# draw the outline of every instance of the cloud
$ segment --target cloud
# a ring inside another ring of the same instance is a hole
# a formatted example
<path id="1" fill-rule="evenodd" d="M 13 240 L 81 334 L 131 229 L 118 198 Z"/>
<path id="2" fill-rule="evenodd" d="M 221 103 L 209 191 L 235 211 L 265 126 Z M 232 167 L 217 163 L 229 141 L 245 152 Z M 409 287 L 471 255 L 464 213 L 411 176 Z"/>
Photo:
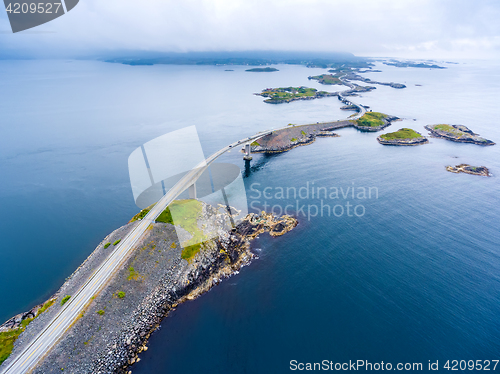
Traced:
<path id="1" fill-rule="evenodd" d="M 16 34 L 5 32 L 10 29 L 5 14 L 0 19 L 0 55 L 17 54 L 56 56 L 115 52 L 127 50 L 158 51 L 281 50 L 328 51 L 344 51 L 362 55 L 391 54 L 414 55 L 435 54 L 465 56 L 472 51 L 482 54 L 494 54 L 499 52 L 500 18 L 500 3 L 496 0 L 385 0 L 155 0 L 142 1 L 121 0 L 81 0 L 77 7 L 66 15 L 52 22 L 27 32 Z"/>

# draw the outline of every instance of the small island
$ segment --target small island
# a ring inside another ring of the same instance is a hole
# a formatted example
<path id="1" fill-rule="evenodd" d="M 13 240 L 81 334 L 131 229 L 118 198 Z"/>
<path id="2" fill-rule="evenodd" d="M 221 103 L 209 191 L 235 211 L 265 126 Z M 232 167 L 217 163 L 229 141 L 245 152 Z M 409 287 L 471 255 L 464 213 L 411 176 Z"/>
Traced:
<path id="1" fill-rule="evenodd" d="M 397 117 L 392 117 L 386 114 L 377 112 L 366 112 L 362 117 L 356 120 L 350 120 L 354 125 L 354 127 L 361 131 L 372 132 L 380 131 L 387 127 L 391 125 L 391 122 L 400 119 Z"/>
<path id="2" fill-rule="evenodd" d="M 231 228 L 228 212 L 195 199 L 174 201 L 184 218 L 174 223 L 170 209 L 171 205 L 162 212 L 138 241 L 135 249 L 102 290 L 95 294 L 65 335 L 37 366 L 36 373 L 128 373 L 131 365 L 140 360 L 139 355 L 148 349 L 147 345 L 151 334 L 159 327 L 163 319 L 181 303 L 196 298 L 251 263 L 258 256 L 249 244 L 258 236 L 267 233 L 272 237 L 279 237 L 294 229 L 298 223 L 297 219 L 287 215 L 277 216 L 265 212 L 248 214 Z M 16 357 L 51 321 L 62 309 L 64 304 L 76 295 L 80 288 L 105 260 L 114 246 L 129 234 L 146 215 L 150 208 L 146 208 L 133 217 L 129 223 L 106 236 L 94 251 L 49 300 L 11 318 L 0 326 L 0 362 Z M 185 231 L 191 239 L 181 242 L 175 226 Z"/>
<path id="3" fill-rule="evenodd" d="M 256 95 L 268 98 L 264 102 L 271 104 L 275 104 L 288 103 L 297 100 L 310 100 L 318 98 L 333 96 L 337 96 L 337 93 L 332 93 L 324 91 L 319 91 L 313 88 L 309 88 L 302 86 L 300 87 L 288 87 L 272 88 L 268 88 L 259 93 L 254 95 Z"/>
<path id="4" fill-rule="evenodd" d="M 443 138 L 452 141 L 465 143 L 469 143 L 486 146 L 495 144 L 493 141 L 485 139 L 474 133 L 469 129 L 465 126 L 459 125 L 437 124 L 439 125 L 428 125 L 424 127 L 435 137 L 438 138 Z"/>
<path id="5" fill-rule="evenodd" d="M 428 139 L 412 129 L 406 128 L 402 128 L 395 132 L 380 135 L 377 139 L 379 143 L 385 145 L 408 146 L 419 145 L 428 143 Z"/>
<path id="6" fill-rule="evenodd" d="M 313 76 L 309 76 L 308 79 L 311 80 L 317 80 L 319 83 L 327 85 L 340 85 L 344 84 L 340 78 L 339 74 L 332 75 L 334 74 L 321 74 L 323 75 Z"/>
<path id="7" fill-rule="evenodd" d="M 267 67 L 263 68 L 255 68 L 244 70 L 247 72 L 272 72 L 279 71 L 278 69 L 270 67 Z"/>
<path id="8" fill-rule="evenodd" d="M 446 170 L 450 172 L 457 173 L 464 173 L 474 175 L 484 176 L 488 177 L 492 175 L 489 172 L 488 168 L 481 166 L 475 167 L 477 166 L 473 166 L 466 164 L 461 164 L 454 167 L 452 166 L 446 166 Z"/>

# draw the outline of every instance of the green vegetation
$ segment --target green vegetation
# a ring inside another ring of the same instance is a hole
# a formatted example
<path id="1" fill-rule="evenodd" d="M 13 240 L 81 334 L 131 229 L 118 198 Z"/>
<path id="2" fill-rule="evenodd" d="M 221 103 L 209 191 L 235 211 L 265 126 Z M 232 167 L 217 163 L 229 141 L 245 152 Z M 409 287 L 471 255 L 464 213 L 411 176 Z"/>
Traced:
<path id="1" fill-rule="evenodd" d="M 38 310 L 37 315 L 37 316 L 44 312 L 45 311 L 51 306 L 55 303 L 56 299 L 52 299 L 44 303 L 42 307 Z"/>
<path id="2" fill-rule="evenodd" d="M 174 224 L 173 220 L 169 207 L 168 207 L 157 217 L 156 222 L 158 222 Z"/>
<path id="3" fill-rule="evenodd" d="M 302 130 L 301 133 L 304 137 L 305 136 L 307 135 L 305 131 Z"/>
<path id="4" fill-rule="evenodd" d="M 38 311 L 35 318 L 27 318 L 23 320 L 18 328 L 13 330 L 0 333 L 0 365 L 9 357 L 13 349 L 15 341 L 19 336 L 33 320 L 55 303 L 56 299 L 46 301 L 43 305 Z"/>
<path id="5" fill-rule="evenodd" d="M 139 273 L 131 266 L 130 266 L 128 270 L 129 270 L 129 274 L 127 278 L 127 280 L 137 280 L 141 277 Z"/>
<path id="6" fill-rule="evenodd" d="M 60 304 L 61 306 L 65 304 L 71 297 L 70 295 L 66 295 L 61 301 Z"/>
<path id="7" fill-rule="evenodd" d="M 150 207 L 147 208 L 142 210 L 132 218 L 129 222 L 129 223 L 132 222 L 143 219 L 147 214 L 150 210 Z"/>
<path id="8" fill-rule="evenodd" d="M 185 243 L 182 243 L 184 247 L 182 254 L 182 258 L 188 260 L 192 259 L 201 248 L 201 244 L 205 239 L 205 235 L 202 230 L 198 227 L 198 221 L 202 212 L 202 204 L 200 201 L 188 199 L 190 200 L 176 200 L 160 214 L 156 221 L 161 222 L 174 224 L 174 222 L 171 211 L 174 211 L 174 215 L 178 218 L 175 223 L 190 233 L 193 237 Z M 176 248 L 176 244 L 172 243 L 171 248 Z M 184 219 L 179 219 L 181 217 Z"/>
<path id="9" fill-rule="evenodd" d="M 453 127 L 453 126 L 445 124 L 439 124 L 434 126 L 435 129 L 444 131 L 449 132 L 455 132 L 460 131 Z"/>
<path id="10" fill-rule="evenodd" d="M 101 316 L 105 314 L 105 311 L 101 309 L 102 310 L 98 310 L 97 313 L 97 314 L 101 315 Z"/>
<path id="11" fill-rule="evenodd" d="M 278 69 L 270 67 L 266 67 L 264 68 L 254 68 L 245 70 L 245 71 L 250 72 L 272 72 L 279 71 Z"/>
<path id="12" fill-rule="evenodd" d="M 126 293 L 123 291 L 118 291 L 117 293 L 117 297 L 121 299 L 123 299 L 125 297 Z"/>
<path id="13" fill-rule="evenodd" d="M 106 249 L 112 244 L 109 242 L 104 245 L 104 249 Z"/>
<path id="14" fill-rule="evenodd" d="M 24 328 L 19 328 L 17 329 L 0 333 L 0 364 L 4 362 L 10 355 L 12 351 L 15 341 L 24 330 Z"/>
<path id="15" fill-rule="evenodd" d="M 175 242 L 172 242 L 171 246 L 170 244 L 170 248 L 175 249 L 177 246 Z"/>
<path id="16" fill-rule="evenodd" d="M 319 83 L 327 85 L 341 85 L 343 84 L 341 80 L 339 78 L 339 74 L 331 75 L 333 74 L 323 74 L 321 75 L 308 77 L 311 79 L 318 80 Z"/>
<path id="17" fill-rule="evenodd" d="M 386 140 L 401 139 L 413 139 L 422 138 L 423 136 L 412 129 L 407 128 L 403 128 L 399 130 L 398 131 L 381 135 L 379 136 L 382 138 Z"/>
<path id="18" fill-rule="evenodd" d="M 320 96 L 316 89 L 300 86 L 302 87 L 290 87 L 270 88 L 263 90 L 260 95 L 267 98 L 266 102 L 287 102 L 295 99 L 307 97 L 313 97 Z"/>
<path id="19" fill-rule="evenodd" d="M 260 146 L 260 145 L 257 141 L 253 141 L 251 144 L 251 146 Z"/>
<path id="20" fill-rule="evenodd" d="M 434 130 L 438 130 L 443 131 L 454 137 L 469 137 L 470 135 L 465 132 L 450 125 L 444 124 L 441 124 L 437 125 L 431 126 Z"/>
<path id="21" fill-rule="evenodd" d="M 382 113 L 376 112 L 366 112 L 361 118 L 356 121 L 356 122 L 358 126 L 373 127 L 377 127 L 382 126 L 386 123 L 384 123 L 383 119 L 387 117 L 387 115 Z"/>
<path id="22" fill-rule="evenodd" d="M 119 240 L 116 240 L 113 244 L 115 247 L 121 240 L 122 239 L 117 239 Z"/>
<path id="23" fill-rule="evenodd" d="M 201 243 L 197 243 L 189 246 L 184 247 L 184 248 L 181 254 L 181 258 L 189 261 L 191 259 L 198 253 L 201 248 Z"/>
<path id="24" fill-rule="evenodd" d="M 293 138 L 292 137 L 291 142 L 293 142 L 297 141 L 297 138 Z"/>

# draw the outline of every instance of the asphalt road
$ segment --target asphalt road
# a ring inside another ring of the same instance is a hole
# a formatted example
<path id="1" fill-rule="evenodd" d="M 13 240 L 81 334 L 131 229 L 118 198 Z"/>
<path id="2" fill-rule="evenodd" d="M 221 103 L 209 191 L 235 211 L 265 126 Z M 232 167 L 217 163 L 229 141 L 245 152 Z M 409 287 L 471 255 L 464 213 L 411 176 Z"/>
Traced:
<path id="1" fill-rule="evenodd" d="M 79 290 L 79 291 L 68 300 L 60 311 L 53 319 L 21 353 L 2 370 L 2 374 L 26 373 L 33 369 L 40 360 L 44 357 L 63 335 L 67 329 L 71 326 L 82 312 L 86 305 L 90 303 L 92 297 L 98 293 L 112 277 L 125 261 L 149 225 L 154 222 L 161 213 L 171 203 L 185 190 L 196 181 L 207 167 L 216 159 L 224 153 L 239 145 L 254 141 L 273 132 L 288 128 L 287 127 L 261 132 L 255 135 L 230 144 L 209 157 L 201 164 L 189 172 L 161 198 L 158 202 L 127 236 L 120 242 L 109 256 Z M 359 107 L 360 112 L 349 119 L 357 119 L 367 111 L 362 106 L 354 103 L 349 99 L 344 97 L 339 93 L 340 97 Z"/>

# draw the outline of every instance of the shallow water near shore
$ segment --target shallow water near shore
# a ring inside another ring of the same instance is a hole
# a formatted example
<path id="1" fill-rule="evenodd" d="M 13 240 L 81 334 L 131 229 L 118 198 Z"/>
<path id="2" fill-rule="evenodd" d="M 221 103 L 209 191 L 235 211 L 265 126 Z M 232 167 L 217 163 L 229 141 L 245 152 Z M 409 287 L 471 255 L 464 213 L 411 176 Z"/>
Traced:
<path id="1" fill-rule="evenodd" d="M 288 213 L 298 214 L 300 225 L 279 239 L 263 235 L 251 244 L 259 250 L 260 258 L 195 301 L 180 305 L 151 337 L 149 347 L 132 369 L 134 373 L 237 373 L 288 372 L 291 359 L 300 362 L 367 360 L 371 362 L 422 362 L 426 369 L 428 361 L 499 359 L 500 311 L 500 146 L 484 147 L 430 138 L 430 144 L 412 147 L 388 147 L 377 144 L 378 133 L 362 133 L 350 128 L 338 130 L 339 138 L 318 138 L 315 143 L 273 156 L 255 155 L 247 171 L 239 153 L 231 152 L 220 161 L 234 162 L 242 168 L 251 210 L 266 205 L 278 213 L 288 205 Z M 3 242 L 0 282 L 5 292 L 0 315 L 2 321 L 51 295 L 104 237 L 136 213 L 128 181 L 127 154 L 144 142 L 172 130 L 196 124 L 207 156 L 232 141 L 271 127 L 346 118 L 336 97 L 271 106 L 251 94 L 267 87 L 302 85 L 334 91 L 339 87 L 322 86 L 306 77 L 325 70 L 283 65 L 277 73 L 246 73 L 243 66 L 226 73 L 223 67 L 146 66 L 135 67 L 95 62 L 1 62 L 2 127 L 0 204 L 4 209 L 1 228 Z M 427 135 L 423 125 L 438 123 L 462 124 L 499 144 L 500 134 L 494 113 L 500 92 L 499 68 L 486 61 L 466 61 L 443 70 L 415 69 L 378 66 L 384 72 L 364 74 L 373 80 L 403 83 L 409 87 L 399 90 L 383 86 L 354 100 L 375 110 L 403 118 L 382 132 L 408 127 Z M 445 172 L 445 166 L 462 163 L 488 167 L 494 176 L 490 178 Z M 282 198 L 278 191 L 294 188 L 304 194 Z M 335 189 L 357 193 L 330 199 Z M 323 187 L 330 193 L 312 197 L 312 188 Z M 357 194 L 363 189 L 372 191 L 371 198 Z"/>

